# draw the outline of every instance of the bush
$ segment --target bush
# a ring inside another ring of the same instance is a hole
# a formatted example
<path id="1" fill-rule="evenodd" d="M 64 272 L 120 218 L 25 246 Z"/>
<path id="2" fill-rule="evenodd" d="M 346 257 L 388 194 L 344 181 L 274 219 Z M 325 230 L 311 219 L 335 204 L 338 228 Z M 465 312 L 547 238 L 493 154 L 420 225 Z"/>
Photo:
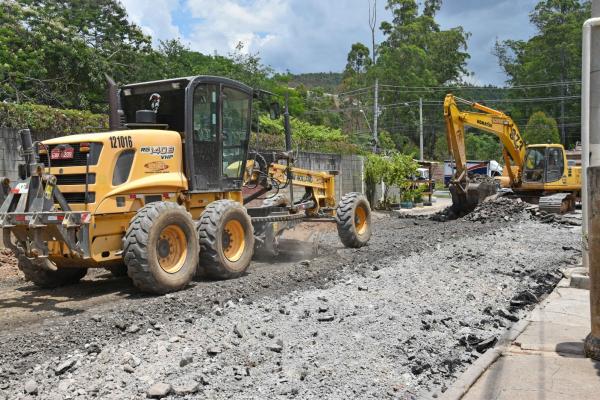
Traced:
<path id="1" fill-rule="evenodd" d="M 382 181 L 385 185 L 385 191 L 383 195 L 383 207 L 387 207 L 389 203 L 389 188 L 394 186 L 399 188 L 403 194 L 403 197 L 410 193 L 412 185 L 412 179 L 416 174 L 418 167 L 418 163 L 413 159 L 413 155 L 409 155 L 398 153 L 394 153 L 390 156 L 368 155 L 365 164 L 365 181 L 368 199 L 374 205 L 375 188 L 378 183 Z M 411 198 L 415 196 L 411 194 Z"/>
<path id="2" fill-rule="evenodd" d="M 327 153 L 344 154 L 357 154 L 361 151 L 358 146 L 349 142 L 348 137 L 339 130 L 321 125 L 314 125 L 291 117 L 292 139 L 294 149 L 298 148 L 304 151 L 311 151 Z M 285 146 L 285 132 L 282 119 L 276 120 L 271 120 L 267 115 L 261 115 L 259 119 L 259 133 L 254 133 L 251 142 L 257 147 L 263 149 L 283 149 Z"/>
<path id="3" fill-rule="evenodd" d="M 58 109 L 43 105 L 27 104 L 0 103 L 0 127 L 17 128 L 28 128 L 35 131 L 58 136 L 76 133 L 83 133 L 100 131 L 108 129 L 108 116 L 103 114 L 94 114 L 88 111 L 70 110 Z"/>

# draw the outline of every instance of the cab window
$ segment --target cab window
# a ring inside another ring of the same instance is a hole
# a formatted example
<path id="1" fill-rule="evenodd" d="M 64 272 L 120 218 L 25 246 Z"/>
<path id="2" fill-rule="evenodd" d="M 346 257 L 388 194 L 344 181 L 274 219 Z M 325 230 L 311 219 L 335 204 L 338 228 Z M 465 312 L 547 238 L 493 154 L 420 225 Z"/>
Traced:
<path id="1" fill-rule="evenodd" d="M 194 166 L 193 177 L 195 187 L 200 190 L 210 190 L 219 188 L 218 153 L 219 145 L 218 140 L 219 122 L 218 109 L 219 101 L 218 97 L 219 89 L 218 85 L 201 84 L 195 88 L 193 96 L 192 118 L 193 122 L 193 154 Z"/>
<path id="2" fill-rule="evenodd" d="M 564 168 L 564 159 L 563 152 L 561 148 L 549 148 L 548 151 L 547 164 L 547 168 L 546 181 L 548 183 L 557 181 L 561 179 L 563 174 Z"/>
<path id="3" fill-rule="evenodd" d="M 527 150 L 525 165 L 523 176 L 523 180 L 527 182 L 536 182 L 543 183 L 545 174 L 545 148 L 531 148 Z"/>
<path id="4" fill-rule="evenodd" d="M 225 86 L 222 91 L 223 126 L 222 131 L 223 142 L 222 151 L 222 176 L 227 179 L 241 179 L 244 168 L 243 162 L 246 157 L 245 153 L 247 140 L 249 131 L 249 122 L 250 100 L 249 95 L 240 91 Z"/>

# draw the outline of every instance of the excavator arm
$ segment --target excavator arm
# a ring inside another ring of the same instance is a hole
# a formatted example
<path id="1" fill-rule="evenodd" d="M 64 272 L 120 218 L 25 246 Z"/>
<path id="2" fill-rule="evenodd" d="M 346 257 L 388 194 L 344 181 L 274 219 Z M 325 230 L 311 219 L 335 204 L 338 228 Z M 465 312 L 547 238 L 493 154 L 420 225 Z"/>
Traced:
<path id="1" fill-rule="evenodd" d="M 451 190 L 455 209 L 460 212 L 469 211 L 484 197 L 493 189 L 489 187 L 482 188 L 472 184 L 469 179 L 465 143 L 465 126 L 471 126 L 497 136 L 503 145 L 503 156 L 512 187 L 520 184 L 520 170 L 525 158 L 525 144 L 515 123 L 509 116 L 498 110 L 448 94 L 444 102 L 444 114 L 449 152 L 454 160 L 456 170 L 451 182 Z M 458 107 L 458 102 L 468 106 L 477 111 L 461 111 Z"/>

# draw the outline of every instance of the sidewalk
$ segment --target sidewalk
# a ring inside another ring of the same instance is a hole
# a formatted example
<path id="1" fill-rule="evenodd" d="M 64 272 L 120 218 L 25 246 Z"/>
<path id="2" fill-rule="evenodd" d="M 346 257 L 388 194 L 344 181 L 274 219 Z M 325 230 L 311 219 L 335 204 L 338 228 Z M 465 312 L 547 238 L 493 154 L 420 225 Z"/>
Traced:
<path id="1" fill-rule="evenodd" d="M 505 347 L 489 350 L 477 363 L 473 364 L 441 398 L 446 399 L 481 400 L 535 399 L 539 400 L 572 399 L 583 400 L 600 399 L 600 362 L 595 362 L 583 356 L 583 341 L 590 330 L 589 299 L 589 291 L 569 287 L 566 278 L 531 314 L 526 320 L 519 323 L 512 330 L 516 339 L 507 341 Z"/>
<path id="2" fill-rule="evenodd" d="M 411 209 L 402 209 L 394 210 L 397 214 L 408 216 L 428 216 L 436 213 L 445 209 L 451 205 L 452 203 L 450 198 L 441 197 L 437 197 L 435 202 L 431 206 L 421 207 L 415 207 Z"/>

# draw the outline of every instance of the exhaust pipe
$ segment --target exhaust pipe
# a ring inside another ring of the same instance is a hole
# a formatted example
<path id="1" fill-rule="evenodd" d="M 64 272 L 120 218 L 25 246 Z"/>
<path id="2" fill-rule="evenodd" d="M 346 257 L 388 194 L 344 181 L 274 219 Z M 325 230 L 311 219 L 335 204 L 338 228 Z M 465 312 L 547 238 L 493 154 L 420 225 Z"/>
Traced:
<path id="1" fill-rule="evenodd" d="M 36 160 L 31 133 L 29 129 L 22 129 L 18 131 L 21 143 L 21 155 L 23 156 L 25 163 L 19 165 L 19 174 L 22 179 L 26 179 L 27 177 L 31 176 L 31 166 L 35 164 Z"/>
<path id="2" fill-rule="evenodd" d="M 111 131 L 118 130 L 122 129 L 122 116 L 123 112 L 121 108 L 120 101 L 118 94 L 118 86 L 114 81 L 109 75 L 105 74 L 105 77 L 107 81 L 108 87 L 109 117 L 109 128 Z"/>

